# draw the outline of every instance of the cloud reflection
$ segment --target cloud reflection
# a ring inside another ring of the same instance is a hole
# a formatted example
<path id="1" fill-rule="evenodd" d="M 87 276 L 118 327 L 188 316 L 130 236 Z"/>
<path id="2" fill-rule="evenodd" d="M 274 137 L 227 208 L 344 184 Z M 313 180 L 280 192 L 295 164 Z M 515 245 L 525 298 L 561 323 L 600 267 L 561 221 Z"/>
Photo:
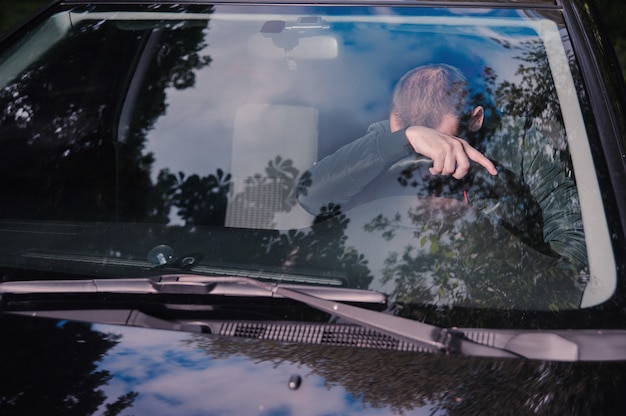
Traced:
<path id="1" fill-rule="evenodd" d="M 180 90 L 170 88 L 167 92 L 167 113 L 159 119 L 154 129 L 148 135 L 147 150 L 155 155 L 153 177 L 164 167 L 173 172 L 204 175 L 215 172 L 219 168 L 229 172 L 232 131 L 234 115 L 238 108 L 248 103 L 293 103 L 315 107 L 324 115 L 341 114 L 344 124 L 360 123 L 362 130 L 370 123 L 387 117 L 392 88 L 398 78 L 410 68 L 430 62 L 446 62 L 462 68 L 470 78 L 478 82 L 486 66 L 491 68 L 498 75 L 514 83 L 517 63 L 513 58 L 517 52 L 511 46 L 513 37 L 490 28 L 479 28 L 472 34 L 462 32 L 448 33 L 437 28 L 421 29 L 399 25 L 394 31 L 389 25 L 373 24 L 338 24 L 332 35 L 340 39 L 340 54 L 336 60 L 302 61 L 291 67 L 283 60 L 251 57 L 246 50 L 247 38 L 259 30 L 260 22 L 236 25 L 221 21 L 218 14 L 205 32 L 207 46 L 200 54 L 212 57 L 211 64 L 197 72 L 195 88 Z M 330 138 L 320 136 L 320 149 Z M 343 137 L 342 142 L 349 142 L 357 137 Z M 333 148 L 343 143 L 334 143 Z"/>
<path id="2" fill-rule="evenodd" d="M 116 397 L 128 391 L 134 391 L 139 394 L 129 412 L 134 414 L 183 415 L 277 415 L 296 415 L 311 416 L 337 414 L 385 415 L 390 413 L 389 408 L 373 408 L 362 401 L 362 397 L 355 397 L 339 386 L 331 385 L 308 366 L 284 360 L 279 362 L 273 361 L 253 360 L 242 353 L 224 354 L 216 349 L 211 355 L 194 342 L 189 343 L 189 334 L 154 330 L 97 325 L 93 328 L 103 332 L 118 333 L 122 335 L 119 344 L 110 350 L 100 364 L 100 368 L 108 370 L 113 376 L 104 390 L 109 397 Z M 291 391 L 288 387 L 289 376 L 297 374 L 303 378 L 299 389 Z M 429 408 L 404 413 L 420 415 L 430 414 Z M 204 346 L 211 345 L 211 338 L 206 338 Z M 247 343 L 260 341 L 243 341 Z"/>

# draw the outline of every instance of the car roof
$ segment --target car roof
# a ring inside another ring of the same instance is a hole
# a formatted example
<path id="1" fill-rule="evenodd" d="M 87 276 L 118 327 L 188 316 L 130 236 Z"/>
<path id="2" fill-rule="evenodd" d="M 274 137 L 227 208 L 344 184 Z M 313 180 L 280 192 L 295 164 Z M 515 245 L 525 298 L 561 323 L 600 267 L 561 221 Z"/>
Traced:
<path id="1" fill-rule="evenodd" d="M 483 1 L 477 0 L 428 0 L 424 1 L 416 0 L 318 0 L 309 3 L 322 4 L 374 4 L 378 3 L 383 4 L 405 4 L 409 3 L 416 4 L 426 4 L 431 5 L 444 4 L 448 5 L 452 3 L 462 6 L 475 6 L 497 5 L 501 6 L 506 4 L 517 7 L 530 6 L 556 6 L 566 0 L 489 0 Z M 185 3 L 194 4 L 237 3 L 251 3 L 294 4 L 294 0 L 216 0 L 153 0 L 149 2 L 160 3 L 173 3 L 180 4 Z M 146 1 L 132 0 L 127 1 L 113 0 L 99 0 L 95 1 L 83 0 L 63 0 L 64 3 L 146 3 Z M 307 0 L 300 3 L 307 4 Z"/>

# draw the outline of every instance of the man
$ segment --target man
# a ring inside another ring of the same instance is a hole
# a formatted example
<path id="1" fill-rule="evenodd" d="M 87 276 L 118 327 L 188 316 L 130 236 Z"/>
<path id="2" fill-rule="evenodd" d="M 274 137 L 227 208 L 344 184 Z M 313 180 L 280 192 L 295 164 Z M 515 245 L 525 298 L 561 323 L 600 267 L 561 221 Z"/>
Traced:
<path id="1" fill-rule="evenodd" d="M 498 203 L 503 223 L 511 225 L 524 235 L 537 234 L 532 229 L 533 225 L 539 225 L 540 239 L 558 254 L 581 266 L 587 264 L 586 251 L 576 188 L 572 180 L 565 175 L 558 161 L 544 152 L 544 138 L 531 128 L 513 145 L 518 147 L 512 152 L 499 152 L 487 145 L 488 152 L 511 160 L 496 159 L 504 166 L 497 169 L 493 161 L 458 136 L 462 126 L 469 132 L 480 131 L 486 114 L 482 106 L 468 107 L 468 83 L 463 74 L 452 66 L 440 64 L 418 67 L 405 74 L 396 85 L 389 120 L 371 124 L 366 135 L 343 147 L 317 163 L 304 175 L 299 187 L 298 200 L 303 207 L 313 214 L 318 214 L 323 207 L 333 203 L 345 210 L 361 202 L 373 185 L 385 178 L 395 163 L 410 156 L 432 160 L 430 174 L 436 177 L 451 177 L 461 183 L 474 163 L 482 169 L 473 171 L 483 176 L 477 186 L 496 182 L 488 179 L 499 174 L 519 177 L 520 184 L 508 191 L 505 204 Z M 462 190 L 466 200 L 469 204 L 466 190 Z M 383 185 L 377 189 L 389 189 Z"/>

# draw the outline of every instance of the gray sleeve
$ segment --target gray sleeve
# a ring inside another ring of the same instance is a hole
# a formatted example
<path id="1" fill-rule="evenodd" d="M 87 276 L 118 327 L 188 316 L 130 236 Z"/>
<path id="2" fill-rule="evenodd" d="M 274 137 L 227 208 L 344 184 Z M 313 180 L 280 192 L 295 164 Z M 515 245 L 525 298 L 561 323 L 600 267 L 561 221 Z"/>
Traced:
<path id="1" fill-rule="evenodd" d="M 580 264 L 587 264 L 587 255 L 578 193 L 574 179 L 567 175 L 562 163 L 557 153 L 549 150 L 553 147 L 548 145 L 546 140 L 536 129 L 531 129 L 527 135 L 524 153 L 524 178 L 530 188 L 533 195 L 541 207 L 544 226 L 544 240 L 559 254 Z"/>
<path id="2" fill-rule="evenodd" d="M 488 156 L 498 161 L 522 178 L 541 209 L 543 224 L 543 239 L 558 254 L 576 263 L 583 265 L 587 265 L 587 255 L 578 193 L 574 179 L 568 175 L 555 146 L 533 126 L 526 128 L 523 119 L 512 120 L 505 124 L 505 128 L 491 139 L 486 152 Z"/>
<path id="3" fill-rule="evenodd" d="M 312 214 L 316 215 L 320 213 L 322 208 L 330 204 L 343 205 L 347 203 L 366 186 L 380 175 L 386 172 L 391 165 L 404 157 L 414 153 L 407 140 L 404 129 L 392 133 L 381 127 L 380 122 L 369 127 L 366 135 L 344 146 L 318 162 L 303 175 L 298 186 L 298 201 L 302 207 Z"/>

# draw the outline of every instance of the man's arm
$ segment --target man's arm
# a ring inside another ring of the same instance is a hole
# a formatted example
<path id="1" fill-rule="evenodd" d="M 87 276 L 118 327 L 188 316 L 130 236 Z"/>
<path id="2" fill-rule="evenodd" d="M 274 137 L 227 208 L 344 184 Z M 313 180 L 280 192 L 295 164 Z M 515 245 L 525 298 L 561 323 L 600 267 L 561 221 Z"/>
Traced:
<path id="1" fill-rule="evenodd" d="M 545 138 L 533 128 L 527 135 L 524 166 L 524 176 L 531 190 L 542 210 L 544 225 L 544 239 L 558 254 L 583 265 L 587 264 L 587 254 L 578 192 L 575 182 L 572 177 L 567 176 L 558 155 L 546 152 Z"/>
<path id="2" fill-rule="evenodd" d="M 430 169 L 431 174 L 436 175 L 450 175 L 457 179 L 463 178 L 468 172 L 470 168 L 470 159 L 483 167 L 492 175 L 497 175 L 497 170 L 493 162 L 473 147 L 465 140 L 433 129 L 421 126 L 411 126 L 405 130 L 406 137 L 415 152 L 429 158 L 433 161 L 433 165 Z"/>
<path id="3" fill-rule="evenodd" d="M 409 155 L 420 154 L 433 160 L 433 166 L 430 170 L 433 175 L 451 175 L 457 179 L 463 178 L 470 168 L 470 159 L 482 166 L 492 175 L 497 175 L 496 167 L 489 159 L 462 139 L 423 126 L 413 126 L 390 133 L 389 122 L 379 122 L 371 125 L 366 135 L 346 145 L 317 163 L 303 175 L 298 187 L 298 200 L 302 207 L 316 216 L 329 203 L 344 206 L 366 186 L 380 175 L 386 172 L 393 163 Z"/>
<path id="4" fill-rule="evenodd" d="M 581 265 L 587 265 L 587 255 L 577 188 L 573 179 L 566 174 L 563 164 L 546 137 L 537 131 L 535 127 L 525 128 L 523 120 L 511 120 L 504 124 L 505 128 L 490 139 L 486 154 L 501 163 L 521 177 L 529 188 L 532 195 L 541 208 L 543 221 L 543 238 L 557 254 Z"/>
<path id="5" fill-rule="evenodd" d="M 346 204 L 366 186 L 380 175 L 386 172 L 392 164 L 401 159 L 414 153 L 407 140 L 403 130 L 391 133 L 387 122 L 381 122 L 370 125 L 366 135 L 346 145 L 317 163 L 303 175 L 298 188 L 298 201 L 302 207 L 315 216 L 320 213 L 321 209 L 330 203 L 342 206 Z"/>

